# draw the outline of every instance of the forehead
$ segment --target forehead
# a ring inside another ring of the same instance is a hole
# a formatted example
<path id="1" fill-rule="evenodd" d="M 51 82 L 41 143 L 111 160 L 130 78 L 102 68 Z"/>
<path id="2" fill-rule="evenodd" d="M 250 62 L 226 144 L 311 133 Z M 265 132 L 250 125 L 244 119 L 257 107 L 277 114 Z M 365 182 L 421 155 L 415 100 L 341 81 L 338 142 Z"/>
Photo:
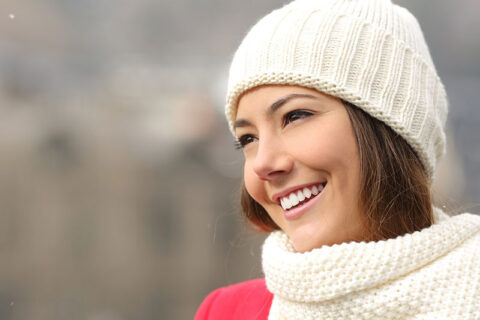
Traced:
<path id="1" fill-rule="evenodd" d="M 253 111 L 259 111 L 259 108 L 265 108 L 269 107 L 279 99 L 290 94 L 307 94 L 320 97 L 324 95 L 317 90 L 298 86 L 284 85 L 262 85 L 248 90 L 241 95 L 238 102 L 236 119 L 247 115 Z"/>
<path id="2" fill-rule="evenodd" d="M 235 119 L 242 119 L 257 115 L 257 114 L 267 112 L 269 108 L 273 108 L 275 111 L 275 104 L 284 104 L 281 100 L 293 95 L 297 98 L 302 97 L 314 98 L 329 103 L 340 102 L 340 99 L 326 94 L 317 90 L 300 86 L 284 85 L 262 85 L 248 90 L 241 95 L 238 102 Z"/>

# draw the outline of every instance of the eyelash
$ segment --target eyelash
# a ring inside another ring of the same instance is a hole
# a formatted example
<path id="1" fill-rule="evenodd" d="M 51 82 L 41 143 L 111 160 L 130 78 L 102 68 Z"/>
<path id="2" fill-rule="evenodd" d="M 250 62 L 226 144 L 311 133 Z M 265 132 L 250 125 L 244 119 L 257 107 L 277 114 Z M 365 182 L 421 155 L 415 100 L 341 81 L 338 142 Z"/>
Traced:
<path id="1" fill-rule="evenodd" d="M 283 119 L 283 128 L 291 122 L 300 119 L 305 118 L 312 115 L 312 112 L 304 110 L 293 110 L 293 111 L 286 113 Z M 292 119 L 293 116 L 297 116 L 297 118 L 296 119 Z"/>
<path id="2" fill-rule="evenodd" d="M 248 142 L 247 143 L 246 139 L 251 138 L 253 139 L 253 136 L 249 134 L 245 135 L 244 135 L 239 138 L 236 139 L 234 143 L 235 147 L 235 149 L 243 149 L 247 144 L 251 142 L 252 141 Z"/>
<path id="3" fill-rule="evenodd" d="M 293 111 L 286 113 L 283 119 L 282 123 L 283 127 L 287 126 L 289 124 L 294 121 L 311 116 L 312 112 L 304 110 L 293 110 Z M 254 141 L 247 141 L 251 139 L 255 139 L 255 137 L 254 136 L 250 134 L 246 134 L 236 139 L 234 143 L 235 149 L 242 149 L 248 144 Z"/>

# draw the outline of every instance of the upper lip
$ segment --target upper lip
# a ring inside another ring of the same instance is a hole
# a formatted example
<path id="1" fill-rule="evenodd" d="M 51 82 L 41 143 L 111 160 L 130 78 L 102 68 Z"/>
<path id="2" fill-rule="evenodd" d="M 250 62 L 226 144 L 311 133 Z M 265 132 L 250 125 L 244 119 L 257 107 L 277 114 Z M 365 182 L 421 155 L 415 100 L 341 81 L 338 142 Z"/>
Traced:
<path id="1" fill-rule="evenodd" d="M 288 188 L 283 190 L 280 192 L 273 194 L 272 198 L 273 202 L 280 203 L 280 199 L 285 196 L 295 191 L 300 190 L 306 187 L 309 187 L 322 184 L 326 184 L 326 181 L 320 182 L 321 181 L 318 182 L 308 183 L 291 187 Z"/>

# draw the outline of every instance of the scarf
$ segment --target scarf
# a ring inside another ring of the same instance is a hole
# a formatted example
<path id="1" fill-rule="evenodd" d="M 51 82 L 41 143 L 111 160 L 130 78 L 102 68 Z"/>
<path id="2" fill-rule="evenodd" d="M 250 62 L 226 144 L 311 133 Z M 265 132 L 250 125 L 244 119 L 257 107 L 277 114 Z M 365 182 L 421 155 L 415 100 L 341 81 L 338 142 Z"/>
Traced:
<path id="1" fill-rule="evenodd" d="M 480 319 L 480 216 L 467 213 L 451 217 L 435 208 L 435 223 L 428 228 L 392 239 L 373 242 L 352 242 L 318 248 L 305 253 L 299 253 L 295 251 L 287 235 L 281 231 L 272 232 L 263 243 L 262 261 L 267 287 L 274 296 L 268 320 L 285 319 L 291 320 L 300 319 L 452 319 Z"/>

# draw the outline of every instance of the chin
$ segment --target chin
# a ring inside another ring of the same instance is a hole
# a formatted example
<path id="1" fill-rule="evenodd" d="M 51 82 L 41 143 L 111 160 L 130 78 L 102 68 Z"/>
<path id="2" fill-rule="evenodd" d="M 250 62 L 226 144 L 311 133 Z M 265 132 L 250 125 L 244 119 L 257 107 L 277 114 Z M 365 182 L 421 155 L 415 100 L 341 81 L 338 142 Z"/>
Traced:
<path id="1" fill-rule="evenodd" d="M 304 253 L 323 246 L 328 245 L 334 240 L 331 233 L 327 228 L 325 224 L 309 221 L 305 221 L 296 225 L 288 224 L 284 225 L 286 228 L 282 228 L 289 238 L 296 252 Z M 318 220 L 318 217 L 315 218 Z"/>
<path id="2" fill-rule="evenodd" d="M 325 245 L 329 245 L 326 241 L 322 241 L 322 239 L 318 239 L 318 234 L 316 238 L 309 236 L 305 232 L 301 235 L 297 236 L 293 235 L 294 236 L 289 236 L 293 246 L 296 252 L 303 253 L 310 251 L 314 249 L 319 248 Z"/>
<path id="3" fill-rule="evenodd" d="M 298 245 L 294 243 L 293 242 L 293 246 L 296 252 L 303 253 L 308 252 L 314 249 L 316 248 L 313 246 L 309 246 L 302 244 L 303 245 Z"/>
<path id="4" fill-rule="evenodd" d="M 297 230 L 295 232 L 288 234 L 294 248 L 296 252 L 304 253 L 324 246 L 331 246 L 337 244 L 354 241 L 353 238 L 349 237 L 345 235 L 339 237 L 339 234 L 334 234 L 330 232 L 322 232 L 323 230 L 315 229 L 315 231 L 309 230 L 305 230 L 305 228 L 302 230 Z"/>

